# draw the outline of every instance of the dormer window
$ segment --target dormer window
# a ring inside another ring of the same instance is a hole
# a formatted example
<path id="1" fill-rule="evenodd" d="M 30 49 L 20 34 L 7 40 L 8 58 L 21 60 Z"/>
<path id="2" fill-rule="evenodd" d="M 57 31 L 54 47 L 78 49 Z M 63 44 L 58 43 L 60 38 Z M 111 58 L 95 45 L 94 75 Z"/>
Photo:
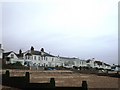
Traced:
<path id="1" fill-rule="evenodd" d="M 14 58 L 14 54 L 11 54 L 11 58 Z"/>

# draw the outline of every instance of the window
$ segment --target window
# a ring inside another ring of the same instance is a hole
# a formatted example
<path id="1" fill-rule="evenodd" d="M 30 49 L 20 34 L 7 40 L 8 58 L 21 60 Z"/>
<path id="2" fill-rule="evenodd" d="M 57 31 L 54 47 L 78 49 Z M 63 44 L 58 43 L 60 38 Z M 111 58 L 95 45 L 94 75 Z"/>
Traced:
<path id="1" fill-rule="evenodd" d="M 40 58 L 43 60 L 43 57 Z"/>
<path id="2" fill-rule="evenodd" d="M 7 57 L 6 60 L 9 61 L 10 61 L 10 57 Z"/>
<path id="3" fill-rule="evenodd" d="M 38 59 L 40 60 L 40 56 Z"/>
<path id="4" fill-rule="evenodd" d="M 11 58 L 14 58 L 14 54 L 11 54 Z"/>
<path id="5" fill-rule="evenodd" d="M 54 59 L 55 58 L 52 58 L 52 62 Z"/>
<path id="6" fill-rule="evenodd" d="M 46 66 L 45 62 L 44 65 L 45 66 Z"/>
<path id="7" fill-rule="evenodd" d="M 25 59 L 27 59 L 27 56 L 25 56 Z"/>
<path id="8" fill-rule="evenodd" d="M 36 60 L 36 56 L 34 56 L 34 60 Z"/>
<path id="9" fill-rule="evenodd" d="M 30 56 L 28 56 L 28 59 L 30 59 Z"/>

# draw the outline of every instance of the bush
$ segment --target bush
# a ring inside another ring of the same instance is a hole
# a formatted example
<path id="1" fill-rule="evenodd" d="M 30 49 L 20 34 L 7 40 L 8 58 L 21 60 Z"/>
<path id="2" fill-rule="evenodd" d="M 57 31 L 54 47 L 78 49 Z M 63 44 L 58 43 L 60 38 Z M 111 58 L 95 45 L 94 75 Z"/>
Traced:
<path id="1" fill-rule="evenodd" d="M 78 67 L 77 66 L 73 66 L 74 69 L 78 69 Z"/>
<path id="2" fill-rule="evenodd" d="M 23 65 L 19 62 L 15 62 L 17 63 L 13 63 L 12 65 L 17 66 L 21 66 Z"/>
<path id="3" fill-rule="evenodd" d="M 24 70 L 28 69 L 27 70 L 30 68 L 28 67 L 23 66 L 20 62 L 18 62 L 11 64 L 12 63 L 8 64 L 4 64 L 2 65 L 2 69 L 26 69 Z"/>

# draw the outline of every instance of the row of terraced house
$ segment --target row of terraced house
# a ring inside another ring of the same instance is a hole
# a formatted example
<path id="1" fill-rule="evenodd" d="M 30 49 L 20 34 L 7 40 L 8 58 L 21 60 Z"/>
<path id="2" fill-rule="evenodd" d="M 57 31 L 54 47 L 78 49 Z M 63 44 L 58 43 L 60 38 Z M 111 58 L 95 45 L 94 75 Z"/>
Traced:
<path id="1" fill-rule="evenodd" d="M 33 46 L 31 46 L 30 50 L 28 50 L 24 52 L 23 53 L 21 49 L 20 48 L 19 53 L 15 53 L 14 51 L 6 52 L 2 49 L 1 48 L 1 44 L 0 46 L 0 58 L 4 60 L 5 60 L 6 64 L 19 62 L 23 65 L 26 66 L 37 67 L 41 66 L 46 67 L 50 67 L 61 66 L 69 68 L 73 68 L 73 66 L 80 67 L 89 67 L 96 68 L 111 69 L 111 65 L 105 63 L 100 61 L 101 60 L 96 60 L 93 58 L 94 59 L 84 60 L 78 58 L 72 57 L 73 58 L 67 57 L 62 57 L 58 55 L 59 56 L 52 55 L 46 52 L 45 52 L 44 48 L 42 48 L 38 51 L 39 50 L 35 50 Z"/>

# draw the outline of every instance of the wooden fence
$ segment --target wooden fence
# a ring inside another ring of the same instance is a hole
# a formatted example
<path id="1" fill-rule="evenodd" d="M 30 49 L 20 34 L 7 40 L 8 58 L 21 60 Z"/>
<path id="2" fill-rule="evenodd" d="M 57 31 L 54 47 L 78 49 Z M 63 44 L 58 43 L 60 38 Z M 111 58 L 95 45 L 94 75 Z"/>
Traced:
<path id="1" fill-rule="evenodd" d="M 64 88 L 65 89 L 69 88 L 69 90 L 74 90 L 72 89 L 77 90 L 87 90 L 87 82 L 86 81 L 82 81 L 82 83 L 81 87 L 56 87 L 55 84 L 55 79 L 53 78 L 51 78 L 49 83 L 30 83 L 30 75 L 28 71 L 27 73 L 26 71 L 25 76 L 10 76 L 10 74 L 9 70 L 6 70 L 6 73 L 2 75 L 2 85 L 8 86 L 21 89 L 38 89 L 42 88 L 51 89 L 49 88 L 54 89 L 60 90 Z"/>

